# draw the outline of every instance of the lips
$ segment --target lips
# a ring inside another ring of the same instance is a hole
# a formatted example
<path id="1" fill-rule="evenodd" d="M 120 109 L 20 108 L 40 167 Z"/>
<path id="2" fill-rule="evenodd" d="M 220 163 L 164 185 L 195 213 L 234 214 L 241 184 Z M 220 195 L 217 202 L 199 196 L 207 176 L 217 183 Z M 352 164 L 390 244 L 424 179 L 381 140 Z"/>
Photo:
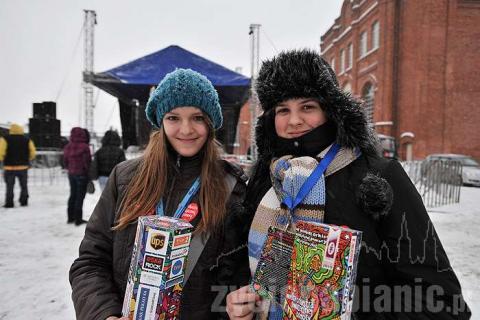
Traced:
<path id="1" fill-rule="evenodd" d="M 198 138 L 195 138 L 187 139 L 178 138 L 176 139 L 183 143 L 195 143 L 193 142 L 197 141 Z"/>
<path id="2" fill-rule="evenodd" d="M 311 130 L 304 130 L 306 131 L 301 131 L 291 132 L 287 134 L 290 135 L 292 137 L 298 137 L 303 135 L 309 132 Z"/>

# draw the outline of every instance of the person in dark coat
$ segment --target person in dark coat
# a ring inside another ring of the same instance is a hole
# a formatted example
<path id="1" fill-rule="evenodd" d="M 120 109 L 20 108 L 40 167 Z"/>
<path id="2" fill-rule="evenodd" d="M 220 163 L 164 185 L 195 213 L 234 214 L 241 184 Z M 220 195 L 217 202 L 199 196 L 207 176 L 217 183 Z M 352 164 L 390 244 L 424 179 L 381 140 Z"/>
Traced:
<path id="1" fill-rule="evenodd" d="M 91 162 L 91 154 L 89 145 L 87 143 L 88 140 L 85 129 L 79 127 L 75 127 L 71 129 L 70 139 L 69 143 L 65 146 L 63 154 L 64 167 L 67 168 L 70 187 L 70 195 L 68 201 L 67 215 L 68 213 L 67 223 L 74 223 L 78 226 L 87 222 L 83 218 L 83 202 L 86 194 L 88 179 L 88 173 Z"/>
<path id="2" fill-rule="evenodd" d="M 179 319 L 207 320 L 226 317 L 224 302 L 228 291 L 248 283 L 249 277 L 248 257 L 246 241 L 248 230 L 242 204 L 246 187 L 246 177 L 241 169 L 221 159 L 214 133 L 222 124 L 222 115 L 217 92 L 208 79 L 196 72 L 188 69 L 178 69 L 166 76 L 151 95 L 146 108 L 147 118 L 155 128 L 143 156 L 136 159 L 124 161 L 115 167 L 87 225 L 85 235 L 79 250 L 79 256 L 74 262 L 70 270 L 70 281 L 77 320 L 94 320 L 117 319 L 121 316 L 138 217 L 152 214 L 178 217 L 191 223 L 194 228 L 192 242 L 203 241 L 205 247 L 197 253 L 191 252 L 185 269 L 192 270 L 184 285 L 180 305 Z M 199 254 L 198 261 L 190 266 L 191 254 Z M 200 182 L 199 189 L 191 189 L 198 177 Z M 185 199 L 185 207 L 180 205 Z"/>
<path id="3" fill-rule="evenodd" d="M 0 162 L 3 162 L 4 178 L 6 185 L 6 194 L 4 208 L 14 208 L 14 192 L 15 178 L 18 178 L 21 190 L 19 200 L 21 206 L 28 206 L 28 170 L 30 166 L 30 162 L 35 158 L 36 153 L 36 149 L 33 141 L 24 135 L 23 128 L 17 124 L 12 124 L 9 130 L 9 134 L 4 137 L 0 137 Z"/>
<path id="4" fill-rule="evenodd" d="M 252 275 L 255 269 L 269 226 L 293 228 L 296 221 L 316 221 L 362 231 L 362 243 L 357 270 L 353 319 L 470 319 L 471 313 L 463 298 L 460 285 L 419 195 L 415 187 L 398 162 L 380 157 L 378 143 L 368 124 L 360 104 L 339 88 L 335 75 L 328 63 L 315 52 L 308 50 L 286 51 L 263 63 L 257 80 L 256 89 L 264 113 L 257 119 L 256 140 L 259 155 L 248 184 L 245 206 L 248 213 L 253 217 L 248 242 Z M 308 196 L 321 201 L 313 204 L 302 202 L 298 208 L 289 211 L 282 194 L 272 182 L 284 179 L 277 172 L 287 175 L 291 173 L 285 170 L 305 165 L 295 177 L 300 179 L 307 168 L 314 168 L 332 150 L 339 150 L 315 185 L 319 192 Z M 260 299 L 248 285 L 227 296 L 227 311 L 232 319 L 252 319 L 256 315 L 273 318 L 283 312 L 282 307 Z"/>
<path id="5" fill-rule="evenodd" d="M 90 167 L 89 174 L 91 180 L 95 180 L 97 179 L 102 190 L 105 188 L 108 177 L 115 166 L 119 163 L 126 160 L 124 151 L 120 147 L 121 143 L 121 139 L 118 133 L 113 130 L 107 130 L 101 141 L 102 145 L 100 149 L 95 152 L 92 163 Z"/>

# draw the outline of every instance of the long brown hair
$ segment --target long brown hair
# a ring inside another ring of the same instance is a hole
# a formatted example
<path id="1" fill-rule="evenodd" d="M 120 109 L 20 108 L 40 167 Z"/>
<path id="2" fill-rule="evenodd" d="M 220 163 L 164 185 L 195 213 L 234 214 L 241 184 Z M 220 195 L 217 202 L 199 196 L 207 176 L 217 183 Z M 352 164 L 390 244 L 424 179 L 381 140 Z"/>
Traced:
<path id="1" fill-rule="evenodd" d="M 122 229 L 139 217 L 153 212 L 159 200 L 164 196 L 166 188 L 168 165 L 171 160 L 167 150 L 168 142 L 163 127 L 151 133 L 149 142 L 146 148 L 141 165 L 127 188 L 127 192 L 120 206 L 120 215 L 114 230 Z M 215 138 L 211 122 L 206 117 L 209 128 L 208 138 L 203 148 L 203 160 L 202 158 L 199 198 L 202 215 L 202 219 L 194 232 L 214 231 L 222 223 L 226 212 L 227 188 L 224 179 L 225 173 L 220 160 L 220 145 Z"/>

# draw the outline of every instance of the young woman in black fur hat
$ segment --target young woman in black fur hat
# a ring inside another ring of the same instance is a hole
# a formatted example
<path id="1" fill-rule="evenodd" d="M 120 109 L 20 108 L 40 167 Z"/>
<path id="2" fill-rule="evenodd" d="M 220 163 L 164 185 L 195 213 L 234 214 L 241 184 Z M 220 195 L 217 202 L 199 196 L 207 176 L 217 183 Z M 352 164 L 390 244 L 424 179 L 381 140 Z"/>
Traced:
<path id="1" fill-rule="evenodd" d="M 470 312 L 462 297 L 461 288 L 419 195 L 398 161 L 380 158 L 375 135 L 368 125 L 360 104 L 339 88 L 334 72 L 318 54 L 309 50 L 296 50 L 282 53 L 262 64 L 256 87 L 260 102 L 264 112 L 258 119 L 256 134 L 259 158 L 255 165 L 248 185 L 245 206 L 253 218 L 249 236 L 250 271 L 254 273 L 269 226 L 293 228 L 296 221 L 303 220 L 350 227 L 363 233 L 356 279 L 355 299 L 353 319 L 469 319 Z M 229 294 L 227 301 L 227 310 L 231 319 L 251 319 L 256 315 L 262 319 L 277 319 L 284 311 L 273 303 L 263 301 L 247 286 Z M 329 157 L 333 159 L 307 196 L 294 210 L 288 209 L 285 200 L 286 185 L 292 190 L 306 180 L 318 162 Z"/>

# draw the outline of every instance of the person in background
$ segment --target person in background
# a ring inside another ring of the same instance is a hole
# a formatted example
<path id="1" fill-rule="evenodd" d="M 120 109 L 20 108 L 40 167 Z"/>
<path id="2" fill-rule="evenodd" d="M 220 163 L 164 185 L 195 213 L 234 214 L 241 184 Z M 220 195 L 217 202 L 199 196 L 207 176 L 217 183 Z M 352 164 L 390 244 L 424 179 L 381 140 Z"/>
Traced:
<path id="1" fill-rule="evenodd" d="M 102 145 L 100 149 L 95 152 L 89 172 L 89 176 L 91 180 L 98 180 L 101 190 L 105 188 L 108 178 L 108 177 L 113 169 L 117 164 L 126 160 L 124 151 L 120 148 L 121 144 L 121 139 L 118 133 L 113 130 L 107 130 L 101 141 Z"/>
<path id="2" fill-rule="evenodd" d="M 4 207 L 7 208 L 14 208 L 14 190 L 15 178 L 18 178 L 21 189 L 19 201 L 21 206 L 28 206 L 28 170 L 30 166 L 30 162 L 35 158 L 36 149 L 33 141 L 24 135 L 24 130 L 19 124 L 12 124 L 9 130 L 9 134 L 4 137 L 0 138 L 0 162 L 3 162 L 4 178 L 6 185 L 6 195 Z"/>
<path id="3" fill-rule="evenodd" d="M 63 154 L 64 156 L 64 166 L 66 170 L 67 168 L 70 187 L 70 195 L 68 201 L 67 215 L 68 213 L 67 223 L 74 223 L 78 226 L 87 222 L 83 218 L 83 202 L 86 194 L 88 179 L 88 173 L 91 162 L 91 154 L 89 145 L 87 143 L 88 139 L 85 129 L 78 127 L 74 127 L 71 131 L 69 143 L 65 146 Z"/>
<path id="4" fill-rule="evenodd" d="M 180 320 L 207 320 L 228 316 L 215 301 L 225 299 L 226 291 L 222 290 L 247 284 L 249 279 L 248 256 L 245 244 L 249 226 L 243 220 L 242 203 L 246 187 L 246 177 L 240 168 L 221 159 L 219 145 L 215 138 L 215 131 L 221 127 L 223 120 L 218 94 L 209 79 L 191 69 L 178 69 L 166 75 L 157 88 L 151 95 L 146 107 L 147 118 L 155 129 L 151 134 L 147 147 L 142 157 L 122 162 L 114 168 L 87 225 L 84 238 L 80 245 L 79 255 L 70 268 L 70 281 L 77 320 L 105 320 L 118 319 L 121 315 L 138 218 L 146 215 L 169 216 L 183 219 L 191 223 L 194 228 L 185 275 L 184 286 L 180 303 Z"/>

